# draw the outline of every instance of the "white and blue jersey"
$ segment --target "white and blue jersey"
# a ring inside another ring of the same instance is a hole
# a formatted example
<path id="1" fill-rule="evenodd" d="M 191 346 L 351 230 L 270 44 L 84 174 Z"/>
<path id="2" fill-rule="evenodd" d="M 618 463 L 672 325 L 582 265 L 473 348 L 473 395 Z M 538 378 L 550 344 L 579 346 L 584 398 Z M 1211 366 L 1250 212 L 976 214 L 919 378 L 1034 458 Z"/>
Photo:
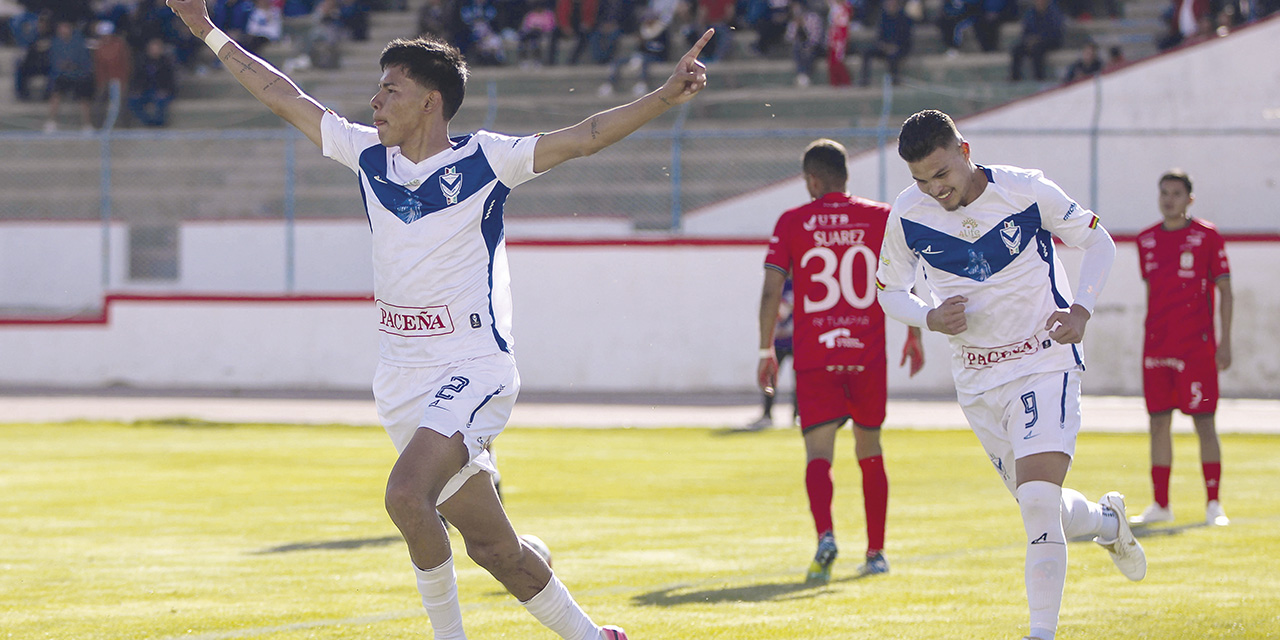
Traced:
<path id="1" fill-rule="evenodd" d="M 953 296 L 964 295 L 967 330 L 949 338 L 953 351 L 952 369 L 958 392 L 977 394 L 1022 377 L 1038 373 L 1084 369 L 1081 346 L 1052 342 L 1043 326 L 1054 311 L 1071 307 L 1072 293 L 1052 241 L 1055 236 L 1070 246 L 1080 246 L 1098 224 L 1097 217 L 1077 204 L 1039 171 L 1006 166 L 979 167 L 988 180 L 984 191 L 970 204 L 949 212 L 914 184 L 896 198 L 886 230 L 876 282 L 884 292 L 909 292 L 915 284 L 917 265 L 923 260 L 925 276 L 936 305 Z"/>
<path id="2" fill-rule="evenodd" d="M 351 123 L 332 112 L 325 112 L 321 125 L 324 155 L 342 163 L 357 174 L 373 240 L 374 291 L 381 334 L 380 355 L 382 362 L 403 366 L 429 366 L 501 352 L 513 353 L 511 329 L 512 307 L 503 218 L 504 204 L 510 189 L 534 177 L 533 160 L 537 137 L 510 137 L 483 131 L 452 139 L 452 147 L 416 164 L 402 155 L 398 147 L 383 147 L 373 127 Z"/>

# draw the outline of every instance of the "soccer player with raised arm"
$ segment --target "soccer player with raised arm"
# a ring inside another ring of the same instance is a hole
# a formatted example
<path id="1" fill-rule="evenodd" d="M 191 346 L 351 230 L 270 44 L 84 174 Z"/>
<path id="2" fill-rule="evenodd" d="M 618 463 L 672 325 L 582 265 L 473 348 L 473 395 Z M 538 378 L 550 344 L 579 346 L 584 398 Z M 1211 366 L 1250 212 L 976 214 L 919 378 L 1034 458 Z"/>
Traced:
<path id="1" fill-rule="evenodd" d="M 794 320 L 792 344 L 796 382 L 796 401 L 806 453 L 805 485 L 819 543 L 806 577 L 807 581 L 828 583 L 837 553 L 832 511 L 833 489 L 832 467 L 837 430 L 847 421 L 852 421 L 856 456 L 861 470 L 867 542 L 865 562 L 856 569 L 859 575 L 888 573 L 890 567 L 884 554 L 888 488 L 879 431 L 886 415 L 887 369 L 884 313 L 876 302 L 875 269 L 890 207 L 847 193 L 847 154 L 842 144 L 822 138 L 810 144 L 803 155 L 802 172 L 811 202 L 783 213 L 776 224 L 765 260 L 765 275 L 759 314 L 759 341 L 758 384 L 767 395 L 776 389 L 779 363 L 774 347 L 775 322 L 787 277 L 793 278 Z M 911 360 L 911 375 L 918 373 L 925 361 L 918 328 L 910 327 L 901 361 Z"/>
<path id="2" fill-rule="evenodd" d="M 381 76 L 372 100 L 372 126 L 352 123 L 321 106 L 280 72 L 233 41 L 211 23 L 204 0 L 166 0 L 192 33 L 205 41 L 236 79 L 255 97 L 357 176 L 373 239 L 375 318 L 380 335 L 380 359 L 373 386 L 379 417 L 399 453 L 387 483 L 384 505 L 407 542 L 417 582 L 436 640 L 465 639 L 449 540 L 438 514 L 445 516 L 465 539 L 469 556 L 494 576 L 540 622 L 567 640 L 625 640 L 621 628 L 597 626 L 581 609 L 539 555 L 518 538 L 502 508 L 490 475 L 497 473 L 486 447 L 505 427 L 521 384 L 512 354 L 510 281 L 504 242 L 503 206 L 510 189 L 564 162 L 600 151 L 676 105 L 690 100 L 706 86 L 705 67 L 695 59 L 713 35 L 710 30 L 681 58 L 670 78 L 658 89 L 628 104 L 592 116 L 574 126 L 543 135 L 512 137 L 483 131 L 451 138 L 448 125 L 463 100 L 468 67 L 456 48 L 432 39 L 392 40 L 380 55 Z"/>
<path id="3" fill-rule="evenodd" d="M 913 114 L 902 126 L 897 148 L 916 182 L 898 195 L 887 227 L 877 276 L 880 302 L 887 315 L 908 324 L 947 334 L 952 347 L 952 369 L 959 402 L 970 425 L 1019 506 L 1027 539 L 1024 579 L 1030 613 L 1030 640 L 1054 640 L 1067 572 L 1067 539 L 1088 536 L 1108 551 L 1119 571 L 1132 581 L 1146 576 L 1146 556 L 1126 522 L 1123 495 L 1108 491 L 1095 504 L 1076 491 L 1062 487 L 1071 463 L 1080 426 L 1080 375 L 1084 368 L 1080 345 L 1088 319 L 1115 258 L 1114 243 L 1093 213 L 1081 207 L 1038 170 L 974 164 L 969 147 L 947 114 L 930 109 Z M 1073 296 L 1054 247 L 1054 238 L 1084 250 L 1079 283 Z M 933 299 L 928 303 L 911 292 L 921 262 Z"/>
<path id="4" fill-rule="evenodd" d="M 1214 418 L 1219 397 L 1218 373 L 1231 365 L 1231 327 L 1233 302 L 1229 265 L 1222 236 L 1210 222 L 1191 217 L 1188 211 L 1194 200 L 1190 176 L 1175 169 L 1162 175 L 1158 183 L 1162 222 L 1139 233 L 1137 240 L 1142 276 L 1147 285 L 1147 310 L 1143 356 L 1143 389 L 1149 415 L 1151 474 L 1155 502 L 1130 521 L 1144 525 L 1174 520 L 1168 496 L 1172 462 L 1171 420 L 1174 407 L 1191 417 L 1199 440 L 1202 471 L 1206 492 L 1206 523 L 1225 527 L 1229 522 L 1220 502 L 1221 452 Z M 1215 337 L 1215 289 L 1222 335 Z"/>

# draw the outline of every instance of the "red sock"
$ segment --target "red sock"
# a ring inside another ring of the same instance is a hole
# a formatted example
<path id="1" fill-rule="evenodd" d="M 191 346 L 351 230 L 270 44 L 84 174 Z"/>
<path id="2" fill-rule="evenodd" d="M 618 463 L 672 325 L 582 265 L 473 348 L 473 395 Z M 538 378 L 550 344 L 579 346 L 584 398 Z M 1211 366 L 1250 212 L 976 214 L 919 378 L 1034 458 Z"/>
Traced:
<path id="1" fill-rule="evenodd" d="M 811 510 L 817 532 L 819 536 L 833 529 L 832 505 L 833 489 L 834 491 L 830 461 L 823 459 L 814 459 L 807 464 L 805 481 Z"/>
<path id="2" fill-rule="evenodd" d="M 1171 466 L 1156 466 L 1152 465 L 1151 474 L 1154 492 L 1154 499 L 1157 505 L 1163 508 L 1168 508 L 1169 502 L 1169 486 L 1171 471 Z"/>
<path id="3" fill-rule="evenodd" d="M 1219 488 L 1221 473 L 1221 464 L 1218 462 L 1207 463 L 1202 463 L 1202 467 L 1208 501 L 1213 501 L 1218 500 Z"/>
<path id="4" fill-rule="evenodd" d="M 864 503 L 868 543 L 868 556 L 873 555 L 884 548 L 888 495 L 889 486 L 882 456 L 872 456 L 858 461 L 862 471 Z"/>

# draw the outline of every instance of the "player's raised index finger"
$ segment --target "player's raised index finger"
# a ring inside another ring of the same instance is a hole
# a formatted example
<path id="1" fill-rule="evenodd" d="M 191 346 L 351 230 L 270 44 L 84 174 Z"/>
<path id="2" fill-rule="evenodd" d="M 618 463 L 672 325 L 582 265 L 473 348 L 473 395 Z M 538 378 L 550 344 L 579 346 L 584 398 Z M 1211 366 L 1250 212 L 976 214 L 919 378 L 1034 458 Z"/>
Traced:
<path id="1" fill-rule="evenodd" d="M 684 56 L 687 59 L 696 59 L 700 54 L 705 46 L 715 34 L 714 29 L 709 28 L 691 48 L 688 53 Z"/>

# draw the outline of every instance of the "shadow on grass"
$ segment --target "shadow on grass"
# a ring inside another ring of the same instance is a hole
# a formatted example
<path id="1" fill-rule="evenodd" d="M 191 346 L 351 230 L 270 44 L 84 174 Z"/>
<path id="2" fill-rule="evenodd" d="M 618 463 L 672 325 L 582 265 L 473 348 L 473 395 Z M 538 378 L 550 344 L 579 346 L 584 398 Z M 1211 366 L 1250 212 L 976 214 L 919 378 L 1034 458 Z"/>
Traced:
<path id="1" fill-rule="evenodd" d="M 219 422 L 189 417 L 174 417 L 149 418 L 132 421 L 129 426 L 140 428 L 161 428 L 210 429 L 229 429 L 243 425 L 224 422 Z"/>
<path id="2" fill-rule="evenodd" d="M 1209 526 L 1207 522 L 1196 522 L 1187 524 L 1172 526 L 1156 526 L 1130 525 L 1135 538 L 1164 537 L 1178 535 L 1186 531 L 1201 528 L 1205 528 Z M 1092 542 L 1093 536 L 1082 536 L 1073 538 L 1069 542 Z"/>
<path id="3" fill-rule="evenodd" d="M 386 537 L 314 542 L 293 543 L 264 549 L 253 552 L 254 555 L 317 550 L 346 550 L 377 546 L 383 546 L 403 541 L 400 536 L 384 536 Z"/>
<path id="4" fill-rule="evenodd" d="M 1209 526 L 1207 522 L 1197 522 L 1183 525 L 1154 527 L 1134 525 L 1130 528 L 1136 538 L 1163 536 L 1171 536 L 1180 534 L 1188 530 L 1202 528 L 1206 528 Z"/>
<path id="5" fill-rule="evenodd" d="M 227 430 L 248 428 L 257 429 L 268 427 L 291 428 L 300 426 L 296 424 L 271 422 L 264 422 L 214 421 L 191 417 L 169 417 L 150 418 L 135 420 L 125 424 L 135 428 L 153 428 L 157 429 L 168 428 L 174 429 Z M 329 427 L 350 426 L 338 423 L 307 423 L 308 427 Z"/>
<path id="6" fill-rule="evenodd" d="M 685 591 L 690 585 L 673 586 L 632 597 L 633 605 L 670 607 L 688 604 L 707 604 L 745 602 L 783 601 L 804 599 L 816 597 L 825 591 L 829 585 L 825 583 L 799 581 L 706 589 L 694 591 Z M 855 575 L 838 579 L 832 582 L 850 582 L 870 577 L 865 575 Z"/>
<path id="7" fill-rule="evenodd" d="M 776 427 L 755 428 L 750 425 L 739 427 L 733 427 L 714 429 L 710 431 L 710 435 L 717 437 L 736 436 L 748 434 L 756 434 L 763 433 L 777 429 Z"/>

